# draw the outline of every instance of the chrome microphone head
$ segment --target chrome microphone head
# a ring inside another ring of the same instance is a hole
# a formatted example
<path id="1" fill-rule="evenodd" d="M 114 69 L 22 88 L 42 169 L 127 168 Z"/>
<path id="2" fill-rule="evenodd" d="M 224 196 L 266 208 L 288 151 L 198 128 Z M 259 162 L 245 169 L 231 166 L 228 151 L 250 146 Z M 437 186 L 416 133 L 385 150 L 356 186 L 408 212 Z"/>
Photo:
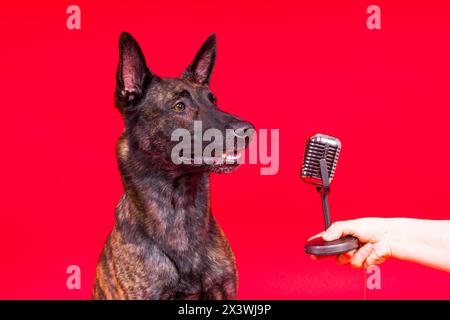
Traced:
<path id="1" fill-rule="evenodd" d="M 307 140 L 301 174 L 302 180 L 307 183 L 313 184 L 319 187 L 323 187 L 320 170 L 320 160 L 324 158 L 326 160 L 329 178 L 329 182 L 333 178 L 339 155 L 341 148 L 341 144 L 340 140 L 334 137 L 323 134 L 316 134 Z"/>

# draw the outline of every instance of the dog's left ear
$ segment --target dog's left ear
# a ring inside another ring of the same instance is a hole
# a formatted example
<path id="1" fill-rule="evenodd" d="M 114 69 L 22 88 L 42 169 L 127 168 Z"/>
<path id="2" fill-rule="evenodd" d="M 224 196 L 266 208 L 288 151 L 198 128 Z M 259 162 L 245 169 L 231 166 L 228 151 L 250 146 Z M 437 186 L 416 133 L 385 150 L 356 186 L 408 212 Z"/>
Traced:
<path id="1" fill-rule="evenodd" d="M 181 78 L 187 79 L 194 82 L 202 84 L 209 84 L 211 75 L 215 64 L 216 54 L 216 38 L 215 34 L 211 34 L 206 40 L 202 46 L 197 53 L 196 57 L 193 61 L 183 73 Z"/>

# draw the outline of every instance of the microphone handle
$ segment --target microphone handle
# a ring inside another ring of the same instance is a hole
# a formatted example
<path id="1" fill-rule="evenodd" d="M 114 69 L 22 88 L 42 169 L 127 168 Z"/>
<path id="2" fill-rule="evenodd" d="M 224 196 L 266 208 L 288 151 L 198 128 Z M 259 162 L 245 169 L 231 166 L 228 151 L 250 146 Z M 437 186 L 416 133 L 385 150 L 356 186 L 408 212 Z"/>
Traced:
<path id="1" fill-rule="evenodd" d="M 329 228 L 331 224 L 330 212 L 328 200 L 328 195 L 330 188 L 330 184 L 328 172 L 326 158 L 325 160 L 324 158 L 320 160 L 320 167 L 322 182 L 322 188 L 320 189 L 322 204 L 323 213 L 325 225 L 325 230 Z"/>
<path id="2" fill-rule="evenodd" d="M 325 192 L 321 194 L 322 204 L 323 213 L 325 225 L 325 230 L 327 230 L 330 226 L 331 225 L 330 212 L 328 200 L 328 194 L 329 193 Z"/>

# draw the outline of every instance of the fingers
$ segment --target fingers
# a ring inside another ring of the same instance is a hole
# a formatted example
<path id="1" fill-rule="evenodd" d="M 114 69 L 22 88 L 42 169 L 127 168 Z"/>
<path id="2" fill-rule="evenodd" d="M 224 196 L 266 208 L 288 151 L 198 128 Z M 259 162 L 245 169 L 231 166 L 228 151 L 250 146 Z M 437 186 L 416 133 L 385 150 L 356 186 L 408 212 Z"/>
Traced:
<path id="1" fill-rule="evenodd" d="M 383 263 L 390 255 L 388 247 L 383 243 L 367 243 L 359 249 L 346 252 L 341 254 L 336 257 L 336 261 L 338 265 L 342 265 L 351 264 L 352 267 L 358 269 L 365 267 L 366 268 Z M 316 257 L 314 260 L 318 260 Z"/>
<path id="2" fill-rule="evenodd" d="M 317 261 L 321 259 L 321 256 L 311 255 L 310 254 L 311 259 L 315 261 Z"/>
<path id="3" fill-rule="evenodd" d="M 341 221 L 333 223 L 324 233 L 322 237 L 326 241 L 330 241 L 335 240 L 347 235 L 352 235 L 356 233 L 356 230 L 354 230 L 354 222 L 350 220 L 351 221 Z"/>
<path id="4" fill-rule="evenodd" d="M 369 243 L 367 243 L 363 246 L 355 253 L 350 261 L 350 265 L 351 264 L 353 268 L 355 268 L 359 269 L 363 267 L 366 260 L 372 252 L 373 248 L 373 244 Z"/>
<path id="5" fill-rule="evenodd" d="M 356 252 L 356 250 L 354 250 L 340 254 L 336 257 L 337 264 L 340 265 L 345 265 L 349 263 L 350 263 L 351 260 Z"/>
<path id="6" fill-rule="evenodd" d="M 343 265 L 350 264 L 355 268 L 361 268 L 364 266 L 367 259 L 371 254 L 373 250 L 373 246 L 370 242 L 364 245 L 364 246 L 357 250 L 354 250 L 347 252 L 341 254 L 336 257 L 336 261 L 338 265 Z"/>
<path id="7" fill-rule="evenodd" d="M 371 266 L 383 263 L 389 255 L 389 250 L 387 246 L 384 243 L 380 242 L 381 243 L 376 243 L 373 245 L 373 249 L 367 258 L 364 264 L 365 267 L 367 268 Z"/>
<path id="8" fill-rule="evenodd" d="M 336 261 L 338 265 L 344 265 L 349 264 L 357 251 L 358 250 L 354 250 L 340 254 L 336 256 Z M 331 256 L 320 256 L 310 255 L 311 259 L 315 261 L 323 260 L 324 258 L 328 258 Z"/>

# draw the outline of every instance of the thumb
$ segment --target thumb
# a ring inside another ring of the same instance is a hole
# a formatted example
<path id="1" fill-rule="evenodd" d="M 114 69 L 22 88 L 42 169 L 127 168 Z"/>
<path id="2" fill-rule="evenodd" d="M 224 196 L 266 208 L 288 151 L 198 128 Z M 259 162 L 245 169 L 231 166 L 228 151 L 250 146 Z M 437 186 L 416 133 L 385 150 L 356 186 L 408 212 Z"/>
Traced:
<path id="1" fill-rule="evenodd" d="M 351 221 L 340 221 L 332 224 L 325 232 L 322 237 L 325 241 L 329 241 L 336 240 L 344 236 L 348 235 L 352 235 L 357 231 L 355 230 L 354 229 L 354 223 Z"/>

